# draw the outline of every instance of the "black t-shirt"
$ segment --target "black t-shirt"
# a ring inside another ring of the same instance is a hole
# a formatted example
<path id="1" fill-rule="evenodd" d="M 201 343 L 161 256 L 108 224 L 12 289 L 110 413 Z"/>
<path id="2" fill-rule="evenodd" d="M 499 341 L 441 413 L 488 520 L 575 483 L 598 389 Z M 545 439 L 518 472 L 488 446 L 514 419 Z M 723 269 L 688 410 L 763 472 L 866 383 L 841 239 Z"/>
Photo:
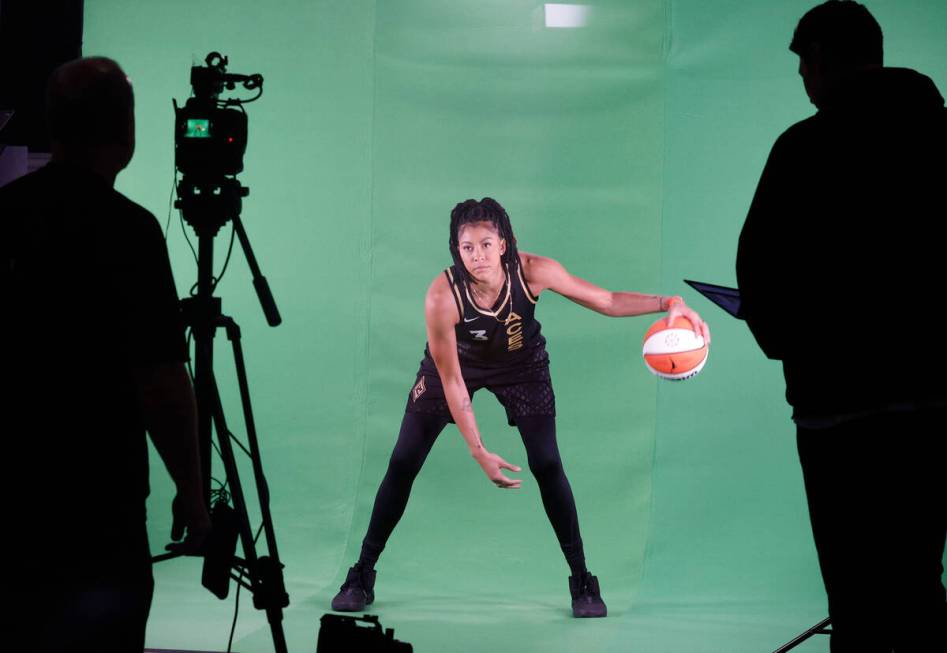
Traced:
<path id="1" fill-rule="evenodd" d="M 187 359 L 187 348 L 172 274 L 160 227 L 154 216 L 88 172 L 55 162 L 0 189 L 0 253 L 3 302 L 2 351 L 4 386 L 0 421 L 8 453 L 5 478 L 26 521 L 37 529 L 110 527 L 143 523 L 148 485 L 147 443 L 131 374 L 136 367 Z M 73 531 L 64 537 L 82 537 Z"/>
<path id="2" fill-rule="evenodd" d="M 763 351 L 771 358 L 783 360 L 788 400 L 797 419 L 809 421 L 911 405 L 942 404 L 947 398 L 947 350 L 937 345 L 938 320 L 931 315 L 943 294 L 943 245 L 947 237 L 945 180 L 947 176 L 947 114 L 942 96 L 929 78 L 911 70 L 882 68 L 860 72 L 839 83 L 817 114 L 789 128 L 775 143 L 763 172 L 740 238 L 736 270 L 747 322 Z"/>

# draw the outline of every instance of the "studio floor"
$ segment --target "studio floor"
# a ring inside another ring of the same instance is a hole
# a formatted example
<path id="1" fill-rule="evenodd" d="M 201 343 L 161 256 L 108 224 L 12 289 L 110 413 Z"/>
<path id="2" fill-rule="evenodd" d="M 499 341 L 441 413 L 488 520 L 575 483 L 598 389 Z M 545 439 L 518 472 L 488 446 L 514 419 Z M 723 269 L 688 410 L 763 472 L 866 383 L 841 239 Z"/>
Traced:
<path id="1" fill-rule="evenodd" d="M 565 578 L 533 583 L 524 591 L 513 577 L 501 585 L 490 583 L 475 589 L 477 579 L 465 577 L 462 582 L 432 582 L 430 578 L 385 578 L 380 570 L 376 602 L 365 611 L 378 617 L 383 628 L 393 628 L 395 639 L 412 644 L 416 652 L 462 653 L 505 650 L 520 653 L 582 651 L 658 653 L 770 653 L 826 616 L 815 606 L 769 602 L 742 603 L 734 602 L 659 601 L 635 597 L 603 579 L 603 596 L 610 607 L 607 619 L 579 620 L 571 618 Z M 234 594 L 222 602 L 198 587 L 200 571 L 194 561 L 177 561 L 155 569 L 157 588 L 148 631 L 148 646 L 157 650 L 225 651 L 234 607 Z M 315 651 L 320 617 L 326 613 L 336 585 L 319 588 L 289 587 L 292 599 L 282 622 L 290 652 Z M 240 594 L 240 613 L 232 650 L 238 653 L 262 653 L 272 650 L 272 634 L 263 614 L 253 609 L 248 594 Z M 828 652 L 828 636 L 816 635 L 793 650 L 799 653 Z M 462 565 L 455 566 L 458 576 L 465 574 Z"/>

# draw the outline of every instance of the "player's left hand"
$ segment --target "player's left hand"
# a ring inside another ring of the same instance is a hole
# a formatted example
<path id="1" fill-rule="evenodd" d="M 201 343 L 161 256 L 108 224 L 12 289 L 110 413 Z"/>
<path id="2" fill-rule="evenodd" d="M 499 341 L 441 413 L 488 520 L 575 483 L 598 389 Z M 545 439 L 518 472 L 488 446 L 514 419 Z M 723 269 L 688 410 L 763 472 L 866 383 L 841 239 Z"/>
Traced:
<path id="1" fill-rule="evenodd" d="M 694 327 L 695 334 L 703 337 L 705 343 L 709 345 L 711 340 L 709 326 L 702 319 L 697 312 L 685 304 L 682 299 L 678 301 L 672 301 L 671 305 L 668 310 L 668 325 L 670 325 L 676 317 L 684 317 L 688 319 Z"/>

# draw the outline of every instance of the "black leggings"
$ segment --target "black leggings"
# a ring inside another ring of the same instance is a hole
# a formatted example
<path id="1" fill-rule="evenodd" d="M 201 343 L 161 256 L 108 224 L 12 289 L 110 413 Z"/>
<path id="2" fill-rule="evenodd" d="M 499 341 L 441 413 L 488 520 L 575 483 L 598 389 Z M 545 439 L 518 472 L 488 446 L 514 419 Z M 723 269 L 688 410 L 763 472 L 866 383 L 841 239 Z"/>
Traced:
<path id="1" fill-rule="evenodd" d="M 388 468 L 377 493 L 367 533 L 363 543 L 360 562 L 370 567 L 374 566 L 388 539 L 404 512 L 413 482 L 438 436 L 448 422 L 447 418 L 406 412 Z M 538 482 L 545 510 L 555 532 L 567 562 L 574 573 L 585 569 L 584 554 L 573 494 L 564 472 L 555 437 L 555 418 L 551 416 L 517 417 L 517 425 L 527 452 L 529 468 Z"/>

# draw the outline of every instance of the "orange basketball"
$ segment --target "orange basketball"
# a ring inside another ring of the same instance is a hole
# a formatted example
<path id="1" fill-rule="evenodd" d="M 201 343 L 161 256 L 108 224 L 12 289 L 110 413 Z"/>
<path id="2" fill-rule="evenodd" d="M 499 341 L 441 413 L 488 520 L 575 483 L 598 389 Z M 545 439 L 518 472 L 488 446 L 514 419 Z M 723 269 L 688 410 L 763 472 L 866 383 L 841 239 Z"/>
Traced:
<path id="1" fill-rule="evenodd" d="M 703 337 L 695 334 L 691 321 L 684 317 L 677 317 L 669 327 L 665 316 L 652 324 L 644 336 L 642 353 L 646 365 L 651 372 L 660 377 L 671 380 L 683 380 L 694 376 L 701 371 L 706 362 L 708 354 L 708 347 Z"/>

